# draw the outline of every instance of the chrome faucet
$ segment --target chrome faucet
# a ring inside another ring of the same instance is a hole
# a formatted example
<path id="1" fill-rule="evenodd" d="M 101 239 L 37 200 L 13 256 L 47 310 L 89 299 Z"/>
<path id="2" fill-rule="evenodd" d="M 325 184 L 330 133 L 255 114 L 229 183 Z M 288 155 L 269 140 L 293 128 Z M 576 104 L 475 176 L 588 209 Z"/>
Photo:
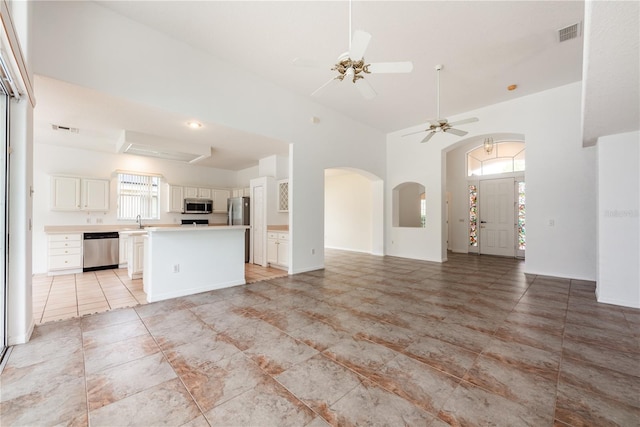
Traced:
<path id="1" fill-rule="evenodd" d="M 143 228 L 141 219 L 141 215 L 139 213 L 136 217 L 136 222 L 139 226 L 140 230 L 141 229 Z"/>

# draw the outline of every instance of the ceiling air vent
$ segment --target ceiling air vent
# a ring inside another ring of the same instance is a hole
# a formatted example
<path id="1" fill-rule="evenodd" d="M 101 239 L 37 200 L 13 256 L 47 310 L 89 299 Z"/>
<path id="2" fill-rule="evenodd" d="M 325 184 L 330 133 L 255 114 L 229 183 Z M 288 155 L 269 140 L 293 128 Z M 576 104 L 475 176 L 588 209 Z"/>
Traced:
<path id="1" fill-rule="evenodd" d="M 558 30 L 559 42 L 564 42 L 581 36 L 581 22 L 574 24 Z"/>
<path id="2" fill-rule="evenodd" d="M 59 131 L 64 131 L 72 133 L 79 133 L 79 129 L 77 128 L 75 128 L 63 126 L 53 124 L 51 125 L 53 130 L 56 131 L 61 130 Z"/>

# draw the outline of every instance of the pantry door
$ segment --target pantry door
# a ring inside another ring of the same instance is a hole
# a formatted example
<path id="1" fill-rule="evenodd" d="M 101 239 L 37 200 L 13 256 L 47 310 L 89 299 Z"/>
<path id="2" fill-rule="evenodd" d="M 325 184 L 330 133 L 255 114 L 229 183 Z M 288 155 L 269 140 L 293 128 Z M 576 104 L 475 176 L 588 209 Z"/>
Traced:
<path id="1" fill-rule="evenodd" d="M 480 224 L 480 254 L 507 256 L 511 257 L 515 256 L 515 243 L 514 178 L 503 178 L 501 179 L 481 180 L 478 198 L 480 204 L 479 208 Z"/>

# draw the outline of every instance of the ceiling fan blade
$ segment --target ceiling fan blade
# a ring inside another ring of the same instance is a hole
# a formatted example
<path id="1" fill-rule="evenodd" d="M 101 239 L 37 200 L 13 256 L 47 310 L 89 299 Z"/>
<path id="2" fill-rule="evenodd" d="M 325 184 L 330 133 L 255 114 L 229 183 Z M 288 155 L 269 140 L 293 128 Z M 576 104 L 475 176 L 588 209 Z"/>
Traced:
<path id="1" fill-rule="evenodd" d="M 436 131 L 431 131 L 431 132 L 427 134 L 427 135 L 421 142 L 421 143 L 425 143 L 427 142 L 435 135 Z"/>
<path id="2" fill-rule="evenodd" d="M 301 67 L 312 68 L 327 68 L 326 64 L 322 64 L 318 61 L 313 59 L 305 58 L 296 58 L 292 61 L 295 66 Z"/>
<path id="3" fill-rule="evenodd" d="M 468 132 L 452 128 L 449 128 L 442 131 L 446 132 L 451 133 L 458 136 L 463 136 L 467 134 Z"/>
<path id="4" fill-rule="evenodd" d="M 368 45 L 371 38 L 371 34 L 360 30 L 356 30 L 353 35 L 350 48 L 349 55 L 351 59 L 356 61 L 361 59 L 363 57 Z"/>
<path id="5" fill-rule="evenodd" d="M 312 96 L 317 96 L 327 88 L 325 87 L 327 87 L 333 84 L 338 81 L 336 78 L 332 78 L 313 92 L 311 95 Z"/>
<path id="6" fill-rule="evenodd" d="M 454 126 L 464 124 L 475 122 L 479 121 L 479 119 L 475 117 L 471 118 L 469 118 L 465 119 L 450 123 L 450 126 Z"/>
<path id="7" fill-rule="evenodd" d="M 365 99 L 371 99 L 376 98 L 377 94 L 373 88 L 366 79 L 363 78 L 361 79 L 356 80 L 355 85 L 356 87 Z"/>
<path id="8" fill-rule="evenodd" d="M 414 132 L 409 133 L 402 135 L 403 137 L 417 134 L 422 133 L 428 131 L 428 129 L 426 130 L 422 130 Z"/>
<path id="9" fill-rule="evenodd" d="M 371 73 L 408 73 L 413 70 L 413 66 L 412 62 L 409 61 L 405 62 L 391 62 L 375 63 L 369 64 L 368 69 Z"/>

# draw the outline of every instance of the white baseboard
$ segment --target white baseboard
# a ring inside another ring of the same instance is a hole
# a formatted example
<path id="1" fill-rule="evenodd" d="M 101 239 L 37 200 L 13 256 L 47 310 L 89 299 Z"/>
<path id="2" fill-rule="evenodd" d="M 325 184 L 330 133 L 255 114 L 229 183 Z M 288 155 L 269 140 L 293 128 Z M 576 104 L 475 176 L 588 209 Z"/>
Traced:
<path id="1" fill-rule="evenodd" d="M 7 344 L 10 346 L 16 345 L 23 344 L 27 343 L 29 341 L 34 329 L 35 325 L 35 321 L 32 319 L 29 326 L 25 332 L 26 333 L 16 336 L 11 336 L 7 337 Z"/>

